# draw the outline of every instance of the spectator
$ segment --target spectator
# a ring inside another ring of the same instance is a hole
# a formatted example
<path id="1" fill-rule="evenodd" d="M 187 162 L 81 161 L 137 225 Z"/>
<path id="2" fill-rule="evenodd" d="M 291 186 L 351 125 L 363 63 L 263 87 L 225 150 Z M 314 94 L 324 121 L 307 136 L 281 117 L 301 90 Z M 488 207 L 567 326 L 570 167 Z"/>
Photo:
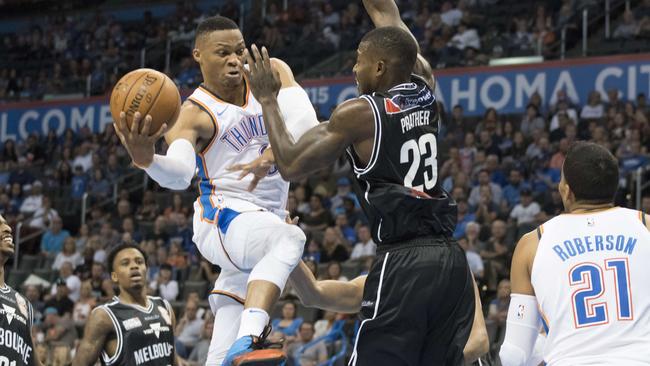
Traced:
<path id="1" fill-rule="evenodd" d="M 159 296 L 168 301 L 175 301 L 179 293 L 179 287 L 177 281 L 172 279 L 172 268 L 169 264 L 163 263 L 165 264 L 160 265 L 160 270 L 156 280 L 151 282 L 149 287 L 151 291 L 150 292 Z"/>
<path id="2" fill-rule="evenodd" d="M 574 122 L 578 121 L 578 118 L 576 110 L 570 107 L 567 100 L 562 100 L 557 102 L 558 109 L 557 111 L 551 120 L 550 125 L 549 131 L 552 132 L 556 129 L 560 127 L 559 116 L 564 115 Z"/>
<path id="3" fill-rule="evenodd" d="M 42 206 L 35 211 L 32 218 L 29 222 L 29 226 L 32 227 L 42 229 L 46 229 L 50 224 L 55 217 L 59 217 L 58 212 L 52 207 L 50 198 L 46 196 L 42 196 Z"/>
<path id="4" fill-rule="evenodd" d="M 531 190 L 527 188 L 521 190 L 521 202 L 515 206 L 512 210 L 510 214 L 510 218 L 514 220 L 517 225 L 528 224 L 533 224 L 537 215 L 542 210 L 537 202 L 533 201 L 532 194 Z"/>
<path id="5" fill-rule="evenodd" d="M 460 246 L 465 252 L 469 267 L 472 273 L 477 280 L 483 278 L 484 271 L 484 267 L 483 262 L 479 254 L 472 248 L 470 246 L 467 238 L 464 237 L 460 239 L 459 238 L 458 242 Z"/>
<path id="6" fill-rule="evenodd" d="M 349 258 L 349 254 L 348 250 L 343 243 L 341 238 L 333 227 L 328 227 L 325 231 L 323 238 L 322 249 L 320 255 L 320 263 L 326 263 L 330 261 L 337 261 L 341 262 L 345 261 Z"/>
<path id="7" fill-rule="evenodd" d="M 213 332 L 214 322 L 211 318 L 203 323 L 203 327 L 201 333 L 201 337 L 199 341 L 193 349 L 187 360 L 190 364 L 190 366 L 198 366 L 205 365 L 207 361 L 208 353 Z"/>
<path id="8" fill-rule="evenodd" d="M 272 320 L 272 326 L 274 330 L 281 333 L 285 335 L 287 341 L 291 341 L 296 339 L 297 332 L 304 319 L 297 317 L 297 306 L 294 302 L 288 301 L 283 304 L 282 309 L 282 318 L 277 318 Z"/>
<path id="9" fill-rule="evenodd" d="M 25 198 L 20 207 L 20 211 L 23 215 L 30 216 L 34 214 L 37 211 L 41 210 L 43 207 L 42 183 L 36 179 L 31 186 L 31 190 L 28 196 Z"/>
<path id="10" fill-rule="evenodd" d="M 592 91 L 589 95 L 588 100 L 588 104 L 583 107 L 580 113 L 580 119 L 600 119 L 604 117 L 604 107 L 601 101 L 601 97 L 600 92 L 596 91 Z"/>
<path id="11" fill-rule="evenodd" d="M 11 172 L 9 178 L 9 184 L 18 184 L 22 186 L 33 183 L 35 179 L 33 175 L 27 169 L 29 165 L 28 161 L 25 157 L 21 156 L 18 159 L 17 169 Z"/>
<path id="12" fill-rule="evenodd" d="M 563 138 L 560 142 L 558 146 L 558 150 L 552 157 L 549 166 L 552 169 L 556 169 L 560 170 L 563 164 L 567 153 L 570 146 L 569 140 L 567 138 Z"/>
<path id="13" fill-rule="evenodd" d="M 341 263 L 334 261 L 332 261 L 328 263 L 327 267 L 327 271 L 326 275 L 321 278 L 324 280 L 348 281 L 348 279 L 346 276 L 342 275 L 342 272 Z"/>
<path id="14" fill-rule="evenodd" d="M 83 327 L 85 324 L 91 311 L 96 305 L 96 299 L 93 293 L 92 284 L 88 281 L 81 283 L 80 296 L 79 300 L 75 303 L 73 313 L 73 318 L 74 324 L 78 327 Z"/>
<path id="15" fill-rule="evenodd" d="M 53 218 L 50 224 L 50 229 L 45 232 L 42 238 L 41 243 L 41 252 L 46 255 L 50 256 L 54 256 L 62 250 L 65 239 L 70 236 L 70 233 L 66 230 L 62 228 L 63 224 L 61 218 L 57 217 Z"/>
<path id="16" fill-rule="evenodd" d="M 81 282 L 78 276 L 73 273 L 74 267 L 70 262 L 63 262 L 59 271 L 59 278 L 65 280 L 67 291 L 68 289 L 68 297 L 73 301 L 78 301 L 80 296 L 80 292 Z M 60 286 L 53 286 L 51 294 L 55 296 Z"/>
<path id="17" fill-rule="evenodd" d="M 617 89 L 612 89 L 614 88 L 607 90 L 608 101 L 605 106 L 606 111 L 607 110 L 611 110 L 609 109 L 614 108 L 616 112 L 619 112 L 624 110 L 624 102 L 620 100 L 619 95 L 619 90 Z"/>
<path id="18" fill-rule="evenodd" d="M 193 349 L 199 342 L 203 328 L 204 321 L 196 315 L 199 308 L 198 303 L 191 300 L 186 302 L 184 314 L 177 323 L 175 331 L 176 337 L 175 345 L 177 354 L 182 358 L 188 358 Z"/>
<path id="19" fill-rule="evenodd" d="M 287 354 L 291 355 L 291 360 L 298 363 L 290 363 L 290 365 L 311 366 L 316 366 L 325 362 L 328 357 L 327 349 L 324 342 L 319 342 L 300 353 L 297 351 L 314 339 L 314 325 L 309 322 L 303 322 L 299 328 L 299 337 L 294 341 L 289 343 L 287 350 Z"/>
<path id="20" fill-rule="evenodd" d="M 323 207 L 323 196 L 316 194 L 312 194 L 309 203 L 310 208 L 309 213 L 304 216 L 302 220 L 305 230 L 310 231 L 320 231 L 324 230 L 332 222 L 332 218 L 330 212 Z"/>
<path id="21" fill-rule="evenodd" d="M 45 319 L 43 323 L 43 330 L 45 334 L 45 340 L 48 346 L 52 347 L 59 346 L 65 346 L 65 351 L 69 352 L 74 346 L 75 342 L 78 338 L 78 334 L 74 323 L 70 317 L 60 315 L 54 307 L 48 307 L 45 311 Z"/>
<path id="22" fill-rule="evenodd" d="M 491 226 L 491 236 L 487 243 L 486 247 L 478 253 L 484 261 L 485 269 L 485 273 L 488 289 L 492 290 L 496 289 L 498 279 L 507 277 L 510 260 L 510 252 L 509 247 L 506 241 L 506 233 L 507 227 L 505 222 L 501 220 L 495 220 Z"/>
<path id="23" fill-rule="evenodd" d="M 24 292 L 25 296 L 32 306 L 34 314 L 34 323 L 39 324 L 42 320 L 44 315 L 45 307 L 45 303 L 41 297 L 41 290 L 40 286 L 32 285 L 27 285 Z"/>
<path id="24" fill-rule="evenodd" d="M 457 239 L 461 238 L 465 233 L 467 223 L 475 221 L 476 217 L 474 213 L 470 213 L 468 204 L 465 198 L 462 197 L 457 199 L 457 222 L 453 236 L 456 240 Z"/>
<path id="25" fill-rule="evenodd" d="M 166 263 L 177 269 L 183 269 L 187 267 L 187 255 L 183 251 L 181 244 L 181 242 L 177 240 L 173 240 L 170 249 L 168 258 Z"/>
<path id="26" fill-rule="evenodd" d="M 440 17 L 443 23 L 450 27 L 454 27 L 459 25 L 463 16 L 463 12 L 457 8 L 454 8 L 450 1 L 446 1 L 442 4 Z"/>
<path id="27" fill-rule="evenodd" d="M 527 184 L 522 181 L 522 176 L 521 172 L 517 169 L 512 169 L 509 174 L 508 184 L 504 187 L 503 192 L 503 198 L 507 203 L 509 207 L 513 207 L 519 202 L 520 198 L 520 189 Z"/>
<path id="28" fill-rule="evenodd" d="M 159 209 L 158 203 L 156 201 L 154 195 L 152 191 L 146 191 L 143 197 L 142 202 L 136 214 L 136 219 L 144 221 L 154 221 L 158 215 Z"/>
<path id="29" fill-rule="evenodd" d="M 355 244 L 352 253 L 350 257 L 351 260 L 362 260 L 366 257 L 375 256 L 376 252 L 376 245 L 373 240 L 371 236 L 369 227 L 367 225 L 363 225 L 358 228 L 358 234 L 359 242 Z"/>
<path id="30" fill-rule="evenodd" d="M 351 185 L 350 180 L 346 177 L 340 177 L 337 182 L 337 193 L 332 197 L 330 201 L 331 206 L 330 210 L 333 217 L 345 211 L 343 199 L 346 197 L 356 201 L 355 195 L 351 192 Z"/>
<path id="31" fill-rule="evenodd" d="M 93 169 L 93 175 L 90 181 L 90 187 L 88 191 L 89 195 L 98 201 L 104 200 L 110 195 L 111 191 L 111 187 L 109 182 L 104 178 L 102 169 L 98 167 Z"/>
<path id="32" fill-rule="evenodd" d="M 52 270 L 59 271 L 63 265 L 63 263 L 67 262 L 71 264 L 73 268 L 75 268 L 83 263 L 83 260 L 80 254 L 77 250 L 74 237 L 69 236 L 65 238 L 63 246 L 62 251 L 57 254 L 54 261 L 52 265 Z"/>
<path id="33" fill-rule="evenodd" d="M 104 262 L 94 262 L 91 267 L 91 272 L 90 277 L 87 281 L 91 287 L 92 296 L 97 299 L 102 298 L 107 296 L 107 294 L 103 288 L 103 284 L 104 280 L 108 278 L 108 274 L 103 263 Z"/>
<path id="34" fill-rule="evenodd" d="M 502 195 L 502 191 L 501 187 L 497 184 L 493 183 L 490 178 L 490 172 L 486 169 L 484 169 L 479 172 L 478 179 L 478 185 L 472 188 L 468 202 L 472 206 L 476 207 L 479 203 L 480 199 L 480 187 L 484 186 L 489 188 L 491 194 L 492 202 L 498 205 L 501 201 Z"/>
<path id="35" fill-rule="evenodd" d="M 328 334 L 331 330 L 334 323 L 336 319 L 337 313 L 330 311 L 325 311 L 323 315 L 322 319 L 317 320 L 314 324 L 314 338 L 319 338 Z"/>
<path id="36" fill-rule="evenodd" d="M 340 235 L 344 238 L 347 243 L 353 243 L 357 241 L 357 236 L 354 228 L 348 224 L 347 216 L 343 213 L 336 214 L 335 223 L 335 229 L 340 232 Z"/>
<path id="37" fill-rule="evenodd" d="M 172 205 L 168 207 L 164 210 L 164 217 L 171 223 L 175 223 L 178 225 L 183 222 L 186 222 L 189 215 L 190 210 L 183 203 L 182 197 L 180 193 L 174 193 L 172 199 Z M 160 217 L 155 219 L 157 222 Z"/>
<path id="38" fill-rule="evenodd" d="M 322 248 L 321 244 L 316 238 L 312 237 L 309 241 L 307 247 L 303 256 L 303 261 L 309 261 L 317 263 L 321 262 L 320 260 Z"/>
<path id="39" fill-rule="evenodd" d="M 511 288 L 509 279 L 504 279 L 498 283 L 497 298 L 491 301 L 489 307 L 486 322 L 487 327 L 489 330 L 489 338 L 492 340 L 495 347 L 501 344 L 505 335 L 506 321 L 510 302 Z"/>
<path id="40" fill-rule="evenodd" d="M 544 119 L 540 116 L 539 111 L 537 106 L 533 104 L 529 104 L 526 109 L 526 113 L 522 120 L 520 124 L 520 130 L 524 137 L 530 137 L 535 130 L 544 131 L 546 126 Z"/>
<path id="41" fill-rule="evenodd" d="M 629 39 L 633 38 L 637 35 L 639 30 L 639 26 L 637 22 L 634 17 L 634 15 L 631 10 L 626 10 L 623 15 L 623 20 L 615 29 L 613 34 L 613 38 L 618 39 Z"/>
<path id="42" fill-rule="evenodd" d="M 88 179 L 84 172 L 82 167 L 78 165 L 74 167 L 74 175 L 71 180 L 71 196 L 73 199 L 80 200 L 86 192 Z"/>
<path id="43" fill-rule="evenodd" d="M 53 290 L 56 290 L 53 296 L 49 300 L 45 302 L 46 312 L 48 307 L 54 308 L 58 312 L 59 316 L 72 315 L 74 307 L 74 303 L 69 297 L 69 290 L 66 283 L 66 279 L 60 278 L 55 281 Z"/>

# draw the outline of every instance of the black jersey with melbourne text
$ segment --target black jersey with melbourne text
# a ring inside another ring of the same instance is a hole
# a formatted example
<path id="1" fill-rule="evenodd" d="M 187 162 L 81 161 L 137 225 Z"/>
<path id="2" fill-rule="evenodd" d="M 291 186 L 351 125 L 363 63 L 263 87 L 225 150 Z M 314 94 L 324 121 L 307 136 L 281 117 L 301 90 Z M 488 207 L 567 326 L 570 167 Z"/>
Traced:
<path id="1" fill-rule="evenodd" d="M 33 323 L 33 310 L 29 301 L 24 297 L 7 285 L 5 283 L 4 287 L 0 287 L 0 365 L 15 366 L 34 365 L 34 352 L 31 334 L 31 330 Z"/>
<path id="2" fill-rule="evenodd" d="M 456 204 L 442 188 L 438 179 L 437 142 L 440 126 L 440 118 L 436 99 L 432 90 L 421 77 L 413 75 L 410 83 L 397 85 L 385 93 L 375 93 L 359 97 L 369 102 L 374 115 L 375 133 L 372 154 L 367 165 L 362 164 L 352 145 L 347 150 L 353 166 L 355 179 L 355 189 L 362 207 L 370 222 L 373 238 L 378 245 L 415 238 L 420 236 L 439 235 L 450 236 L 456 223 Z"/>
<path id="3" fill-rule="evenodd" d="M 174 364 L 174 336 L 172 327 L 171 308 L 168 302 L 158 297 L 148 297 L 149 303 L 147 308 L 136 305 L 121 303 L 117 297 L 111 302 L 101 306 L 108 314 L 113 324 L 117 340 L 117 346 L 115 354 L 111 356 L 102 351 L 101 361 L 103 365 L 138 366 L 142 365 L 151 366 L 165 366 Z"/>

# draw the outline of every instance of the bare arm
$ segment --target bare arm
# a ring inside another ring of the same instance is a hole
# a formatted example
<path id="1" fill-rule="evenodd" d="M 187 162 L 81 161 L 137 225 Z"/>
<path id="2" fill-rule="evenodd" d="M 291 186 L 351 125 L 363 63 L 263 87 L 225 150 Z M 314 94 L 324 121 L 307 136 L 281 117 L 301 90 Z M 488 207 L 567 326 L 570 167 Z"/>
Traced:
<path id="1" fill-rule="evenodd" d="M 408 28 L 401 18 L 398 7 L 393 0 L 363 0 L 363 4 L 375 27 L 393 26 L 401 28 L 409 33 L 415 41 L 418 52 L 417 60 L 413 70 L 413 73 L 424 78 L 433 91 L 435 88 L 435 80 L 432 68 L 428 61 L 422 56 L 418 41 Z"/>
<path id="2" fill-rule="evenodd" d="M 359 311 L 361 305 L 366 276 L 360 276 L 350 281 L 335 281 L 331 280 L 321 281 L 317 281 L 307 266 L 301 261 L 288 279 L 297 292 L 299 297 L 305 306 L 311 307 L 315 307 L 331 311 L 345 313 L 355 313 Z"/>
<path id="3" fill-rule="evenodd" d="M 532 231 L 523 236 L 516 245 L 512 261 L 511 270 L 511 286 L 513 294 L 521 294 L 535 296 L 534 289 L 531 282 L 531 274 L 532 264 L 538 245 L 538 237 L 536 231 Z"/>
<path id="4" fill-rule="evenodd" d="M 99 357 L 100 353 L 105 345 L 107 337 L 113 329 L 113 326 L 108 314 L 102 308 L 95 308 L 91 313 L 88 319 L 85 329 L 83 338 L 76 353 L 72 363 L 73 366 L 85 366 L 94 365 Z"/>
<path id="5" fill-rule="evenodd" d="M 479 293 L 478 288 L 474 280 L 473 283 L 475 298 L 475 312 L 474 319 L 470 335 L 463 352 L 465 361 L 467 363 L 473 363 L 480 357 L 489 351 L 489 341 L 485 322 L 482 311 L 482 306 Z"/>
<path id="6" fill-rule="evenodd" d="M 246 54 L 249 70 L 242 67 L 242 71 L 247 75 L 251 85 L 251 89 L 263 108 L 264 122 L 268 132 L 276 163 L 282 176 L 286 180 L 297 180 L 334 163 L 349 145 L 364 138 L 373 136 L 374 130 L 374 125 L 363 121 L 372 121 L 372 112 L 368 103 L 360 99 L 351 100 L 339 105 L 333 113 L 329 122 L 322 123 L 307 131 L 295 143 L 288 130 L 278 104 L 277 97 L 281 84 L 274 74 L 267 51 L 264 47 L 261 54 L 254 44 L 251 53 Z"/>

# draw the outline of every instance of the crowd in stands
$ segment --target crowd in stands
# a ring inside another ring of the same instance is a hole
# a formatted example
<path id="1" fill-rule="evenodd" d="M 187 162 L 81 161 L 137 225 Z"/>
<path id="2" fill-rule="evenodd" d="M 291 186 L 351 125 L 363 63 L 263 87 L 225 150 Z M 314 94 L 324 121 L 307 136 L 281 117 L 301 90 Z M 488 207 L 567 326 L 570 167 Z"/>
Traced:
<path id="1" fill-rule="evenodd" d="M 47 360 L 69 361 L 92 307 L 109 301 L 115 294 L 106 266 L 107 251 L 120 242 L 137 242 L 148 255 L 149 292 L 171 301 L 177 311 L 177 351 L 198 366 L 204 364 L 213 324 L 206 298 L 220 270 L 201 257 L 192 241 L 192 205 L 196 192 L 168 192 L 150 182 L 142 189 L 142 173 L 130 165 L 130 160 L 110 124 L 105 131 L 93 133 L 86 128 L 58 136 L 51 130 L 45 137 L 34 133 L 23 142 L 5 141 L 0 147 L 0 213 L 15 227 L 22 222 L 24 234 L 18 270 L 8 269 L 8 282 L 21 287 L 35 309 L 37 352 Z M 650 109 L 644 93 L 629 101 L 619 99 L 616 89 L 602 95 L 594 90 L 586 105 L 578 105 L 561 89 L 551 104 L 534 93 L 523 115 L 503 115 L 491 108 L 480 118 L 466 117 L 461 106 L 447 106 L 440 142 L 438 179 L 458 203 L 458 223 L 454 236 L 467 253 L 468 261 L 480 287 L 493 352 L 497 349 L 503 334 L 510 290 L 509 265 L 517 238 L 562 211 L 562 203 L 556 188 L 565 154 L 574 140 L 590 140 L 607 147 L 620 159 L 621 184 L 616 203 L 628 206 L 629 173 L 650 162 Z M 367 272 L 376 249 L 367 222 L 351 189 L 350 166 L 343 157 L 335 165 L 291 186 L 287 206 L 291 216 L 300 218 L 299 225 L 308 234 L 303 259 L 319 279 L 348 280 Z M 21 38 L 23 47 L 41 55 L 43 47 L 32 47 L 59 37 L 66 47 L 46 47 L 56 58 L 53 74 L 46 69 L 34 78 L 15 70 L 1 71 L 0 81 L 19 86 L 26 78 L 43 79 L 42 93 L 59 92 L 57 80 L 81 82 L 87 72 L 95 73 L 109 86 L 119 73 L 107 74 L 105 67 L 123 71 L 129 61 L 121 53 L 165 37 L 173 29 L 176 37 L 191 39 L 197 12 L 191 7 L 180 7 L 174 24 L 150 18 L 147 37 L 100 14 L 91 21 L 93 32 L 84 31 L 88 25 L 60 18 Z M 289 33 L 301 38 L 300 26 L 312 27 L 312 16 L 320 21 L 310 32 L 322 32 L 321 42 L 330 42 L 332 49 L 357 45 L 351 35 L 370 25 L 358 6 L 341 1 L 326 2 L 290 2 L 290 17 L 271 2 L 260 37 L 264 43 L 290 49 L 301 41 L 286 39 Z M 289 285 L 273 315 L 274 339 L 284 338 L 286 351 L 299 358 L 299 365 L 315 365 L 341 350 L 341 341 L 329 336 L 341 325 L 349 340 L 354 331 L 355 315 L 310 311 L 302 306 Z M 449 48 L 466 44 L 458 59 L 465 64 L 472 62 L 467 50 L 486 49 L 485 33 L 475 31 L 471 9 L 492 6 L 498 0 L 471 0 L 461 4 L 446 2 L 428 10 L 401 2 L 405 17 L 421 27 L 414 29 L 424 52 L 438 64 L 436 44 Z M 511 37 L 519 37 L 517 46 L 534 44 L 533 30 L 553 19 L 551 9 L 538 8 L 536 19 L 516 19 Z M 183 60 L 179 85 L 192 85 L 199 77 L 190 60 Z M 575 9 L 587 1 L 563 1 L 561 8 Z M 301 347 L 324 335 L 325 341 L 303 351 Z M 641 209 L 650 213 L 650 194 L 645 193 Z M 0 98 L 16 99 L 17 89 L 5 94 L 0 84 Z M 304 23 L 290 30 L 295 14 L 302 14 Z M 80 218 L 85 193 L 89 205 L 82 225 Z M 223 8 L 221 12 L 237 19 L 237 7 Z M 1 47 L 12 49 L 18 40 L 10 36 Z M 157 150 L 164 153 L 166 147 L 162 140 Z M 44 281 L 26 276 L 33 273 Z"/>
<path id="2" fill-rule="evenodd" d="M 122 75 L 141 66 L 141 49 L 146 48 L 146 66 L 162 70 L 173 77 L 181 88 L 195 87 L 201 80 L 197 65 L 190 56 L 196 25 L 208 15 L 198 10 L 195 1 L 181 1 L 174 12 L 165 18 L 155 18 L 150 11 L 145 11 L 141 20 L 129 22 L 118 19 L 99 10 L 75 16 L 57 12 L 32 26 L 29 32 L 0 35 L 0 53 L 5 56 L 0 62 L 0 101 L 38 100 L 46 96 L 65 94 L 101 95 L 107 93 Z M 418 40 L 423 54 L 434 67 L 485 65 L 492 58 L 538 54 L 538 50 L 547 58 L 558 57 L 558 43 L 562 29 L 566 27 L 569 46 L 574 44 L 579 34 L 580 9 L 589 8 L 593 17 L 604 11 L 600 2 L 592 0 L 563 0 L 528 3 L 512 0 L 467 0 L 436 2 L 409 0 L 398 0 L 402 16 Z M 361 37 L 373 27 L 360 2 L 307 0 L 287 2 L 287 9 L 283 10 L 281 1 L 269 0 L 264 11 L 257 1 L 245 17 L 244 36 L 249 44 L 267 45 L 273 56 L 282 58 L 292 66 L 296 75 L 335 52 L 354 50 Z M 650 36 L 650 0 L 644 0 L 634 11 L 628 9 L 614 26 L 613 36 L 616 40 Z M 236 1 L 228 0 L 208 12 L 240 20 L 239 7 Z M 165 69 L 165 43 L 169 39 L 172 43 L 169 68 Z M 352 57 L 342 64 L 341 73 L 349 74 L 353 63 Z"/>

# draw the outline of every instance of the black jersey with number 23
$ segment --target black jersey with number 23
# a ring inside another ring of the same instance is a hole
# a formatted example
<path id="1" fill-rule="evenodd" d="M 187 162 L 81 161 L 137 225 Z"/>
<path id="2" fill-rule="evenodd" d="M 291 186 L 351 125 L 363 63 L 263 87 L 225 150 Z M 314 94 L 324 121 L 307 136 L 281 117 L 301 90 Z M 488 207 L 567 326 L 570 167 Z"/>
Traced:
<path id="1" fill-rule="evenodd" d="M 24 297 L 7 285 L 3 285 L 0 289 L 0 366 L 25 366 L 34 365 L 34 352 L 31 333 L 33 322 L 33 310 L 31 304 Z"/>
<path id="2" fill-rule="evenodd" d="M 370 221 L 373 239 L 379 245 L 406 240 L 421 236 L 440 235 L 449 236 L 453 232 L 456 219 L 456 206 L 452 199 L 442 189 L 438 180 L 437 141 L 440 125 L 440 118 L 436 99 L 432 90 L 421 77 L 413 75 L 410 83 L 400 84 L 383 93 L 376 93 L 360 96 L 370 104 L 373 112 L 375 128 L 374 144 L 370 159 L 367 164 L 363 164 L 352 146 L 348 148 L 348 154 L 353 164 L 355 180 L 355 189 L 362 207 Z"/>

